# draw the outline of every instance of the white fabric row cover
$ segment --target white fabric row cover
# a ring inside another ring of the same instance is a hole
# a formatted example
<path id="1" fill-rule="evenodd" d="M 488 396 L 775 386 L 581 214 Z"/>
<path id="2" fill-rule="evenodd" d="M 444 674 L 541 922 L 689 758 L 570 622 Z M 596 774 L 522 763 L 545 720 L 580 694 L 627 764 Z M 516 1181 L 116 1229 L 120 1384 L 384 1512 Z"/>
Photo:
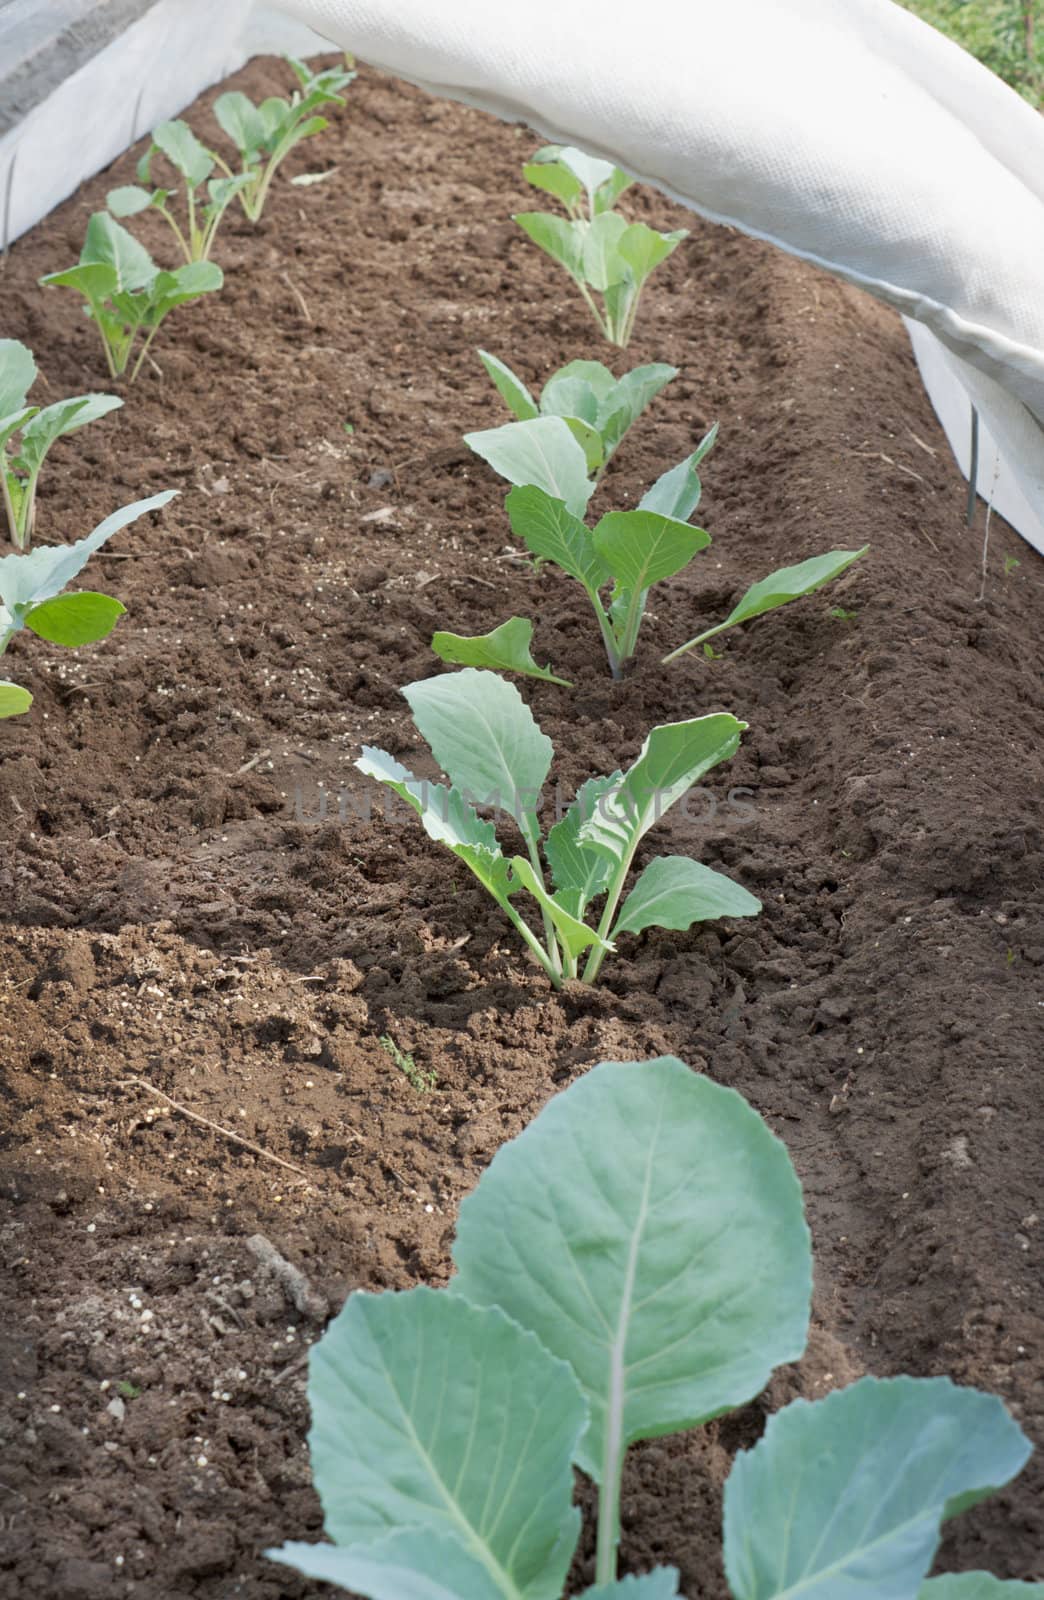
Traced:
<path id="1" fill-rule="evenodd" d="M 1044 119 L 964 51 L 889 0 L 608 0 L 297 0 L 279 0 L 284 9 L 358 57 L 432 91 L 532 125 L 546 136 L 609 159 L 703 215 L 777 244 L 862 286 L 929 330 L 948 352 L 944 372 L 960 376 L 1031 512 L 1025 536 L 1044 544 L 1044 310 Z"/>

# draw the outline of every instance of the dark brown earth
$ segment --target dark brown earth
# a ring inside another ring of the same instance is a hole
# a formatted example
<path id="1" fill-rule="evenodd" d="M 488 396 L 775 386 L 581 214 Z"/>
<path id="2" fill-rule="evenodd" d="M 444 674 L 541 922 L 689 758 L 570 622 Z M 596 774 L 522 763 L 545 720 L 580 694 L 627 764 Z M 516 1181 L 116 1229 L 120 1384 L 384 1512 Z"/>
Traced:
<path id="1" fill-rule="evenodd" d="M 645 193 L 629 211 L 694 233 L 652 282 L 627 359 L 603 348 L 578 298 L 508 219 L 531 201 L 519 174 L 533 136 L 364 72 L 328 134 L 291 169 L 337 165 L 326 185 L 278 188 L 258 230 L 233 221 L 219 242 L 226 292 L 171 319 L 124 411 L 57 448 L 41 497 L 40 537 L 79 537 L 120 502 L 173 486 L 182 497 L 117 538 L 87 575 L 129 608 L 105 644 L 70 655 L 21 634 L 7 661 L 37 697 L 31 715 L 2 728 L 3 1408 L 0 1591 L 6 1597 L 267 1600 L 328 1593 L 264 1562 L 264 1545 L 320 1533 L 305 1447 L 304 1349 L 319 1334 L 246 1246 L 263 1233 L 335 1308 L 350 1289 L 444 1281 L 457 1204 L 502 1142 L 590 1063 L 670 1051 L 745 1094 L 787 1142 L 804 1184 L 818 1267 L 811 1354 L 748 1410 L 705 1432 L 634 1451 L 623 1511 L 625 1566 L 676 1561 L 691 1600 L 720 1600 L 719 1493 L 731 1456 L 776 1405 L 870 1372 L 946 1373 L 1001 1394 L 1038 1445 L 1044 1442 L 1044 1316 L 1041 1309 L 1042 772 L 1041 560 L 995 519 L 982 584 L 982 527 L 964 529 L 964 495 L 896 318 L 854 290 Z M 350 764 L 364 741 L 419 755 L 399 686 L 436 669 L 427 643 L 435 626 L 480 633 L 515 612 L 537 618 L 537 651 L 578 687 L 523 684 L 569 786 L 632 759 L 651 723 L 727 708 L 751 723 L 710 818 L 671 816 L 651 844 L 724 866 L 766 902 L 758 922 L 625 939 L 598 989 L 554 994 L 487 899 L 419 832 L 336 815 L 339 787 L 361 806 L 367 785 Z M 626 506 L 718 418 L 701 517 L 716 541 L 688 573 L 657 590 L 632 677 L 610 683 L 582 594 L 550 568 L 537 577 L 513 557 L 500 483 L 459 445 L 462 431 L 506 420 L 473 354 L 482 344 L 537 383 L 565 359 L 670 360 L 683 370 L 618 451 L 596 506 Z M 0 279 L 0 330 L 33 346 L 51 397 L 106 386 L 98 348 L 73 296 L 36 288 L 37 276 L 76 259 L 89 212 L 133 172 L 128 154 L 13 248 Z M 867 543 L 872 553 L 836 587 L 730 636 L 722 660 L 657 665 L 662 653 L 719 617 L 754 577 L 823 549 Z M 941 1564 L 1044 1578 L 1041 1454 L 1015 1485 L 953 1524 Z M 287 69 L 264 61 L 236 79 L 255 96 L 284 88 Z M 389 1036 L 436 1087 L 415 1088 L 380 1044 Z M 263 1156 L 180 1114 L 154 1091 L 261 1148 Z M 752 820 L 724 800 L 730 785 L 751 789 Z M 213 138 L 206 95 L 189 117 Z"/>

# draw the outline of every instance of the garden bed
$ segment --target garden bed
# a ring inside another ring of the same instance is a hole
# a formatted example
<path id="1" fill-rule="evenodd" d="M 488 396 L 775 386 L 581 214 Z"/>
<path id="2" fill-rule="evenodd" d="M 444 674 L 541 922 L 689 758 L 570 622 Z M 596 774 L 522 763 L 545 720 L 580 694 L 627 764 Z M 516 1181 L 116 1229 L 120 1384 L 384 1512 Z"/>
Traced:
<path id="1" fill-rule="evenodd" d="M 290 167 L 338 166 L 329 182 L 302 190 L 279 184 L 259 229 L 229 220 L 218 246 L 227 288 L 170 320 L 124 410 L 57 448 L 41 489 L 39 538 L 79 537 L 119 502 L 174 486 L 182 497 L 96 556 L 97 582 L 129 607 L 109 641 L 73 655 L 23 636 L 8 660 L 36 703 L 0 731 L 4 1291 L 0 1593 L 23 1596 L 298 1597 L 329 1592 L 261 1559 L 262 1547 L 321 1529 L 307 1468 L 304 1352 L 322 1319 L 296 1308 L 247 1242 L 262 1234 L 334 1309 L 349 1289 L 444 1281 L 456 1208 L 498 1146 L 590 1063 L 670 1052 L 745 1094 L 787 1143 L 804 1186 L 818 1272 L 810 1353 L 751 1408 L 703 1432 L 635 1449 L 624 1492 L 624 1570 L 674 1560 L 688 1595 L 719 1599 L 719 1493 L 733 1450 L 755 1438 L 767 1409 L 869 1372 L 948 1373 L 1001 1395 L 1039 1446 L 1044 1440 L 1040 1206 L 1044 704 L 1038 665 L 1042 562 L 995 519 L 982 582 L 982 526 L 964 528 L 964 489 L 924 396 L 900 321 L 860 293 L 728 230 L 699 223 L 651 193 L 628 199 L 630 214 L 694 231 L 647 288 L 627 363 L 666 359 L 682 370 L 614 457 L 595 508 L 625 507 L 720 420 L 699 517 L 716 542 L 684 575 L 657 588 L 633 673 L 611 683 L 582 592 L 551 568 L 536 576 L 512 547 L 501 482 L 460 444 L 461 433 L 507 419 L 473 353 L 481 344 L 536 383 L 568 358 L 606 355 L 579 299 L 508 218 L 531 203 L 519 173 L 533 136 L 364 71 L 322 142 Z M 751 724 L 738 756 L 710 785 L 717 801 L 665 819 L 655 843 L 726 869 L 766 903 L 758 921 L 623 939 L 598 988 L 553 992 L 481 889 L 416 828 L 361 815 L 372 787 L 351 766 L 365 741 L 431 772 L 398 688 L 434 670 L 433 629 L 479 634 L 515 613 L 537 619 L 536 654 L 577 686 L 522 685 L 557 754 L 561 790 L 632 760 L 652 723 L 729 709 Z M 13 248 L 0 277 L 0 332 L 30 344 L 54 396 L 107 386 L 96 338 L 73 298 L 35 283 L 77 257 L 88 213 L 134 171 L 129 153 Z M 727 637 L 722 658 L 658 665 L 661 654 L 719 618 L 752 578 L 826 548 L 873 547 L 839 585 Z M 1040 1456 L 1010 1489 L 966 1515 L 944 1545 L 945 1565 L 1044 1576 Z M 286 90 L 282 64 L 259 61 L 233 80 L 254 96 Z M 211 138 L 206 95 L 188 118 Z M 412 1082 L 381 1040 L 413 1058 Z"/>

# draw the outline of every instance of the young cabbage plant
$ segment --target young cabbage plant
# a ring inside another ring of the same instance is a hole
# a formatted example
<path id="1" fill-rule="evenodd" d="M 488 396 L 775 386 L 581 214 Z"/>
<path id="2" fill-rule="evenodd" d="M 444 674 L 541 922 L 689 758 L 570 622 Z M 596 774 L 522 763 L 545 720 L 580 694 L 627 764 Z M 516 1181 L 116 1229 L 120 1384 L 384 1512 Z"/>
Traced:
<path id="1" fill-rule="evenodd" d="M 172 232 L 186 263 L 208 261 L 220 222 L 230 204 L 250 180 L 246 174 L 212 177 L 217 165 L 225 166 L 217 154 L 203 146 L 186 122 L 175 120 L 162 123 L 153 131 L 151 144 L 137 164 L 138 184 L 118 187 L 107 193 L 107 206 L 114 216 L 121 219 L 149 210 L 158 211 Z M 162 155 L 185 183 L 185 225 L 179 223 L 168 203 L 177 191 L 166 187 L 152 187 L 152 169 L 156 155 Z"/>
<path id="2" fill-rule="evenodd" d="M 674 1600 L 680 1593 L 674 1567 L 618 1578 L 622 1470 L 631 1444 L 701 1425 L 753 1399 L 778 1365 L 799 1358 L 808 1336 L 812 1256 L 798 1181 L 786 1149 L 744 1099 L 668 1056 L 648 1062 L 601 1063 L 551 1100 L 522 1134 L 502 1148 L 461 1207 L 448 1288 L 351 1295 L 309 1360 L 310 1456 L 331 1545 L 288 1544 L 268 1556 L 373 1600 L 561 1600 L 580 1530 L 571 1466 L 591 1478 L 598 1489 L 595 1582 L 581 1600 Z M 941 1379 L 868 1379 L 812 1404 L 798 1400 L 775 1416 L 755 1448 L 738 1456 L 725 1490 L 724 1563 L 734 1600 L 1017 1600 L 1041 1600 L 1041 1587 L 1005 1586 L 985 1574 L 926 1580 L 944 1519 L 1011 1480 L 1029 1456 L 1029 1444 L 998 1400 Z"/>
<path id="3" fill-rule="evenodd" d="M 177 491 L 166 491 L 126 506 L 109 516 L 84 538 L 70 545 L 38 546 L 31 551 L 0 557 L 0 655 L 4 654 L 15 635 L 25 628 L 46 641 L 73 648 L 105 638 L 126 608 L 112 596 L 90 591 L 62 592 L 81 571 L 89 559 L 113 534 L 148 512 L 166 505 Z M 0 686 L 0 718 L 27 711 L 32 697 L 18 686 L 4 681 Z"/>
<path id="4" fill-rule="evenodd" d="M 643 835 L 705 774 L 735 753 L 746 724 L 725 713 L 653 727 L 629 770 L 589 780 L 544 839 L 538 813 L 554 750 L 516 689 L 496 673 L 471 668 L 410 684 L 403 690 L 418 728 L 451 786 L 420 780 L 385 751 L 365 746 L 355 767 L 385 784 L 417 813 L 428 836 L 449 848 L 494 898 L 555 987 L 580 973 L 584 982 L 593 982 L 618 936 L 656 926 L 685 931 L 696 921 L 757 915 L 761 902 L 730 879 L 687 857 L 661 856 L 648 863 L 621 904 L 625 884 Z M 479 815 L 480 804 L 513 816 L 525 843 L 526 856 L 504 854 L 493 822 Z M 542 915 L 542 940 L 513 901 L 524 891 L 536 901 Z M 596 925 L 584 920 L 595 901 L 602 902 Z M 550 871 L 550 889 L 542 852 Z"/>
<path id="5" fill-rule="evenodd" d="M 134 382 L 164 319 L 175 309 L 223 286 L 222 270 L 209 260 L 187 263 L 170 272 L 159 268 L 144 247 L 105 211 L 91 215 L 78 265 L 40 278 L 41 284 L 70 288 L 85 296 L 87 314 L 94 322 L 100 334 L 110 375 L 115 379 L 126 371 L 140 334 L 144 336 L 128 381 Z"/>
<path id="6" fill-rule="evenodd" d="M 36 362 L 27 347 L 16 340 L 0 340 L 0 483 L 9 536 L 16 549 L 28 550 L 35 526 L 37 484 L 44 459 L 54 442 L 123 405 L 117 396 L 98 394 L 78 395 L 43 407 L 27 404 L 28 392 L 37 378 Z"/>
<path id="7" fill-rule="evenodd" d="M 246 216 L 255 224 L 261 217 L 275 175 L 288 154 L 298 143 L 324 130 L 328 125 L 326 118 L 314 114 L 320 106 L 346 103 L 337 91 L 354 81 L 356 72 L 332 68 L 315 74 L 301 61 L 287 57 L 300 85 L 289 101 L 275 96 L 257 104 L 237 90 L 220 95 L 214 105 L 215 117 L 238 151 L 244 180 L 237 192 Z M 306 173 L 290 181 L 299 185 L 321 181 L 327 173 Z"/>
<path id="8" fill-rule="evenodd" d="M 563 267 L 576 284 L 601 333 L 611 343 L 625 348 L 632 334 L 642 290 L 651 273 L 688 235 L 688 229 L 660 233 L 641 222 L 629 223 L 613 207 L 632 180 L 618 168 L 572 147 L 546 146 L 523 170 L 528 181 L 561 201 L 568 218 L 545 212 L 521 213 L 513 217 L 529 238 Z"/>
<path id="9" fill-rule="evenodd" d="M 518 422 L 526 422 L 541 416 L 562 416 L 585 452 L 587 468 L 598 479 L 627 432 L 655 397 L 678 375 L 679 369 L 660 362 L 634 368 L 618 380 L 600 361 L 574 360 L 556 371 L 545 383 L 538 404 L 520 378 L 506 364 L 482 349 L 477 352 L 489 377 Z"/>

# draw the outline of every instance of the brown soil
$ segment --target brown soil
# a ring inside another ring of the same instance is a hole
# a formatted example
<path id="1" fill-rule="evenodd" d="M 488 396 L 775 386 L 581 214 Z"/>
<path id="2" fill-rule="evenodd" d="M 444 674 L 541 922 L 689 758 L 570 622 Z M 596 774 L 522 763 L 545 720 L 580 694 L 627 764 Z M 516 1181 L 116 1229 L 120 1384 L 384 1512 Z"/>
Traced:
<path id="1" fill-rule="evenodd" d="M 507 219 L 530 202 L 518 171 L 532 136 L 364 72 L 319 152 L 338 174 L 318 188 L 278 187 L 261 228 L 225 227 L 226 292 L 172 319 L 124 411 L 56 450 L 39 508 L 42 538 L 80 536 L 118 503 L 171 485 L 183 493 L 163 514 L 120 535 L 88 575 L 129 607 L 107 643 L 69 655 L 22 634 L 8 658 L 36 705 L 2 730 L 4 1332 L 1 1594 L 273 1600 L 331 1592 L 267 1564 L 264 1546 L 321 1530 L 305 1449 L 304 1351 L 321 1324 L 294 1308 L 246 1244 L 263 1233 L 335 1308 L 349 1289 L 444 1280 L 456 1207 L 499 1145 L 590 1063 L 670 1051 L 744 1093 L 786 1140 L 804 1183 L 818 1272 L 811 1353 L 753 1406 L 705 1433 L 634 1451 L 623 1512 L 626 1566 L 676 1561 L 691 1600 L 719 1600 L 719 1492 L 734 1448 L 753 1439 L 768 1408 L 870 1371 L 950 1375 L 1001 1394 L 1037 1443 L 1044 1441 L 1044 1322 L 1040 1304 L 1041 782 L 1044 716 L 1037 657 L 1042 563 L 995 519 L 980 599 L 982 531 L 963 527 L 964 495 L 896 318 L 854 290 L 645 193 L 630 210 L 694 234 L 653 280 L 626 363 L 666 358 L 683 371 L 619 450 L 597 504 L 624 506 L 719 418 L 701 516 L 716 541 L 687 574 L 657 590 L 633 675 L 612 685 L 582 595 L 551 569 L 537 577 L 512 557 L 500 483 L 459 445 L 461 431 L 505 420 L 473 353 L 489 347 L 537 384 L 564 359 L 607 354 L 567 285 Z M 436 625 L 477 633 L 515 613 L 538 618 L 538 652 L 578 686 L 522 685 L 558 752 L 563 787 L 632 759 L 651 723 L 727 708 L 751 723 L 710 818 L 670 816 L 650 843 L 722 865 L 766 901 L 758 922 L 625 939 L 598 989 L 554 994 L 481 892 L 419 833 L 336 813 L 340 786 L 360 805 L 368 787 L 350 765 L 362 741 L 420 755 L 399 686 L 435 669 L 427 643 Z M 106 386 L 93 334 L 73 296 L 34 285 L 78 253 L 88 213 L 133 172 L 129 154 L 14 247 L 0 280 L 1 330 L 33 346 L 53 396 Z M 835 588 L 730 636 L 723 659 L 658 667 L 661 653 L 719 617 L 753 577 L 826 548 L 869 543 L 873 553 Z M 942 1564 L 1042 1578 L 1041 1456 L 1015 1485 L 952 1525 Z M 290 1170 L 173 1111 L 149 1086 L 292 1165 Z M 285 68 L 265 61 L 236 79 L 255 96 L 284 86 Z M 380 1044 L 389 1035 L 438 1086 L 414 1088 Z M 724 800 L 731 785 L 751 789 L 752 819 Z"/>

